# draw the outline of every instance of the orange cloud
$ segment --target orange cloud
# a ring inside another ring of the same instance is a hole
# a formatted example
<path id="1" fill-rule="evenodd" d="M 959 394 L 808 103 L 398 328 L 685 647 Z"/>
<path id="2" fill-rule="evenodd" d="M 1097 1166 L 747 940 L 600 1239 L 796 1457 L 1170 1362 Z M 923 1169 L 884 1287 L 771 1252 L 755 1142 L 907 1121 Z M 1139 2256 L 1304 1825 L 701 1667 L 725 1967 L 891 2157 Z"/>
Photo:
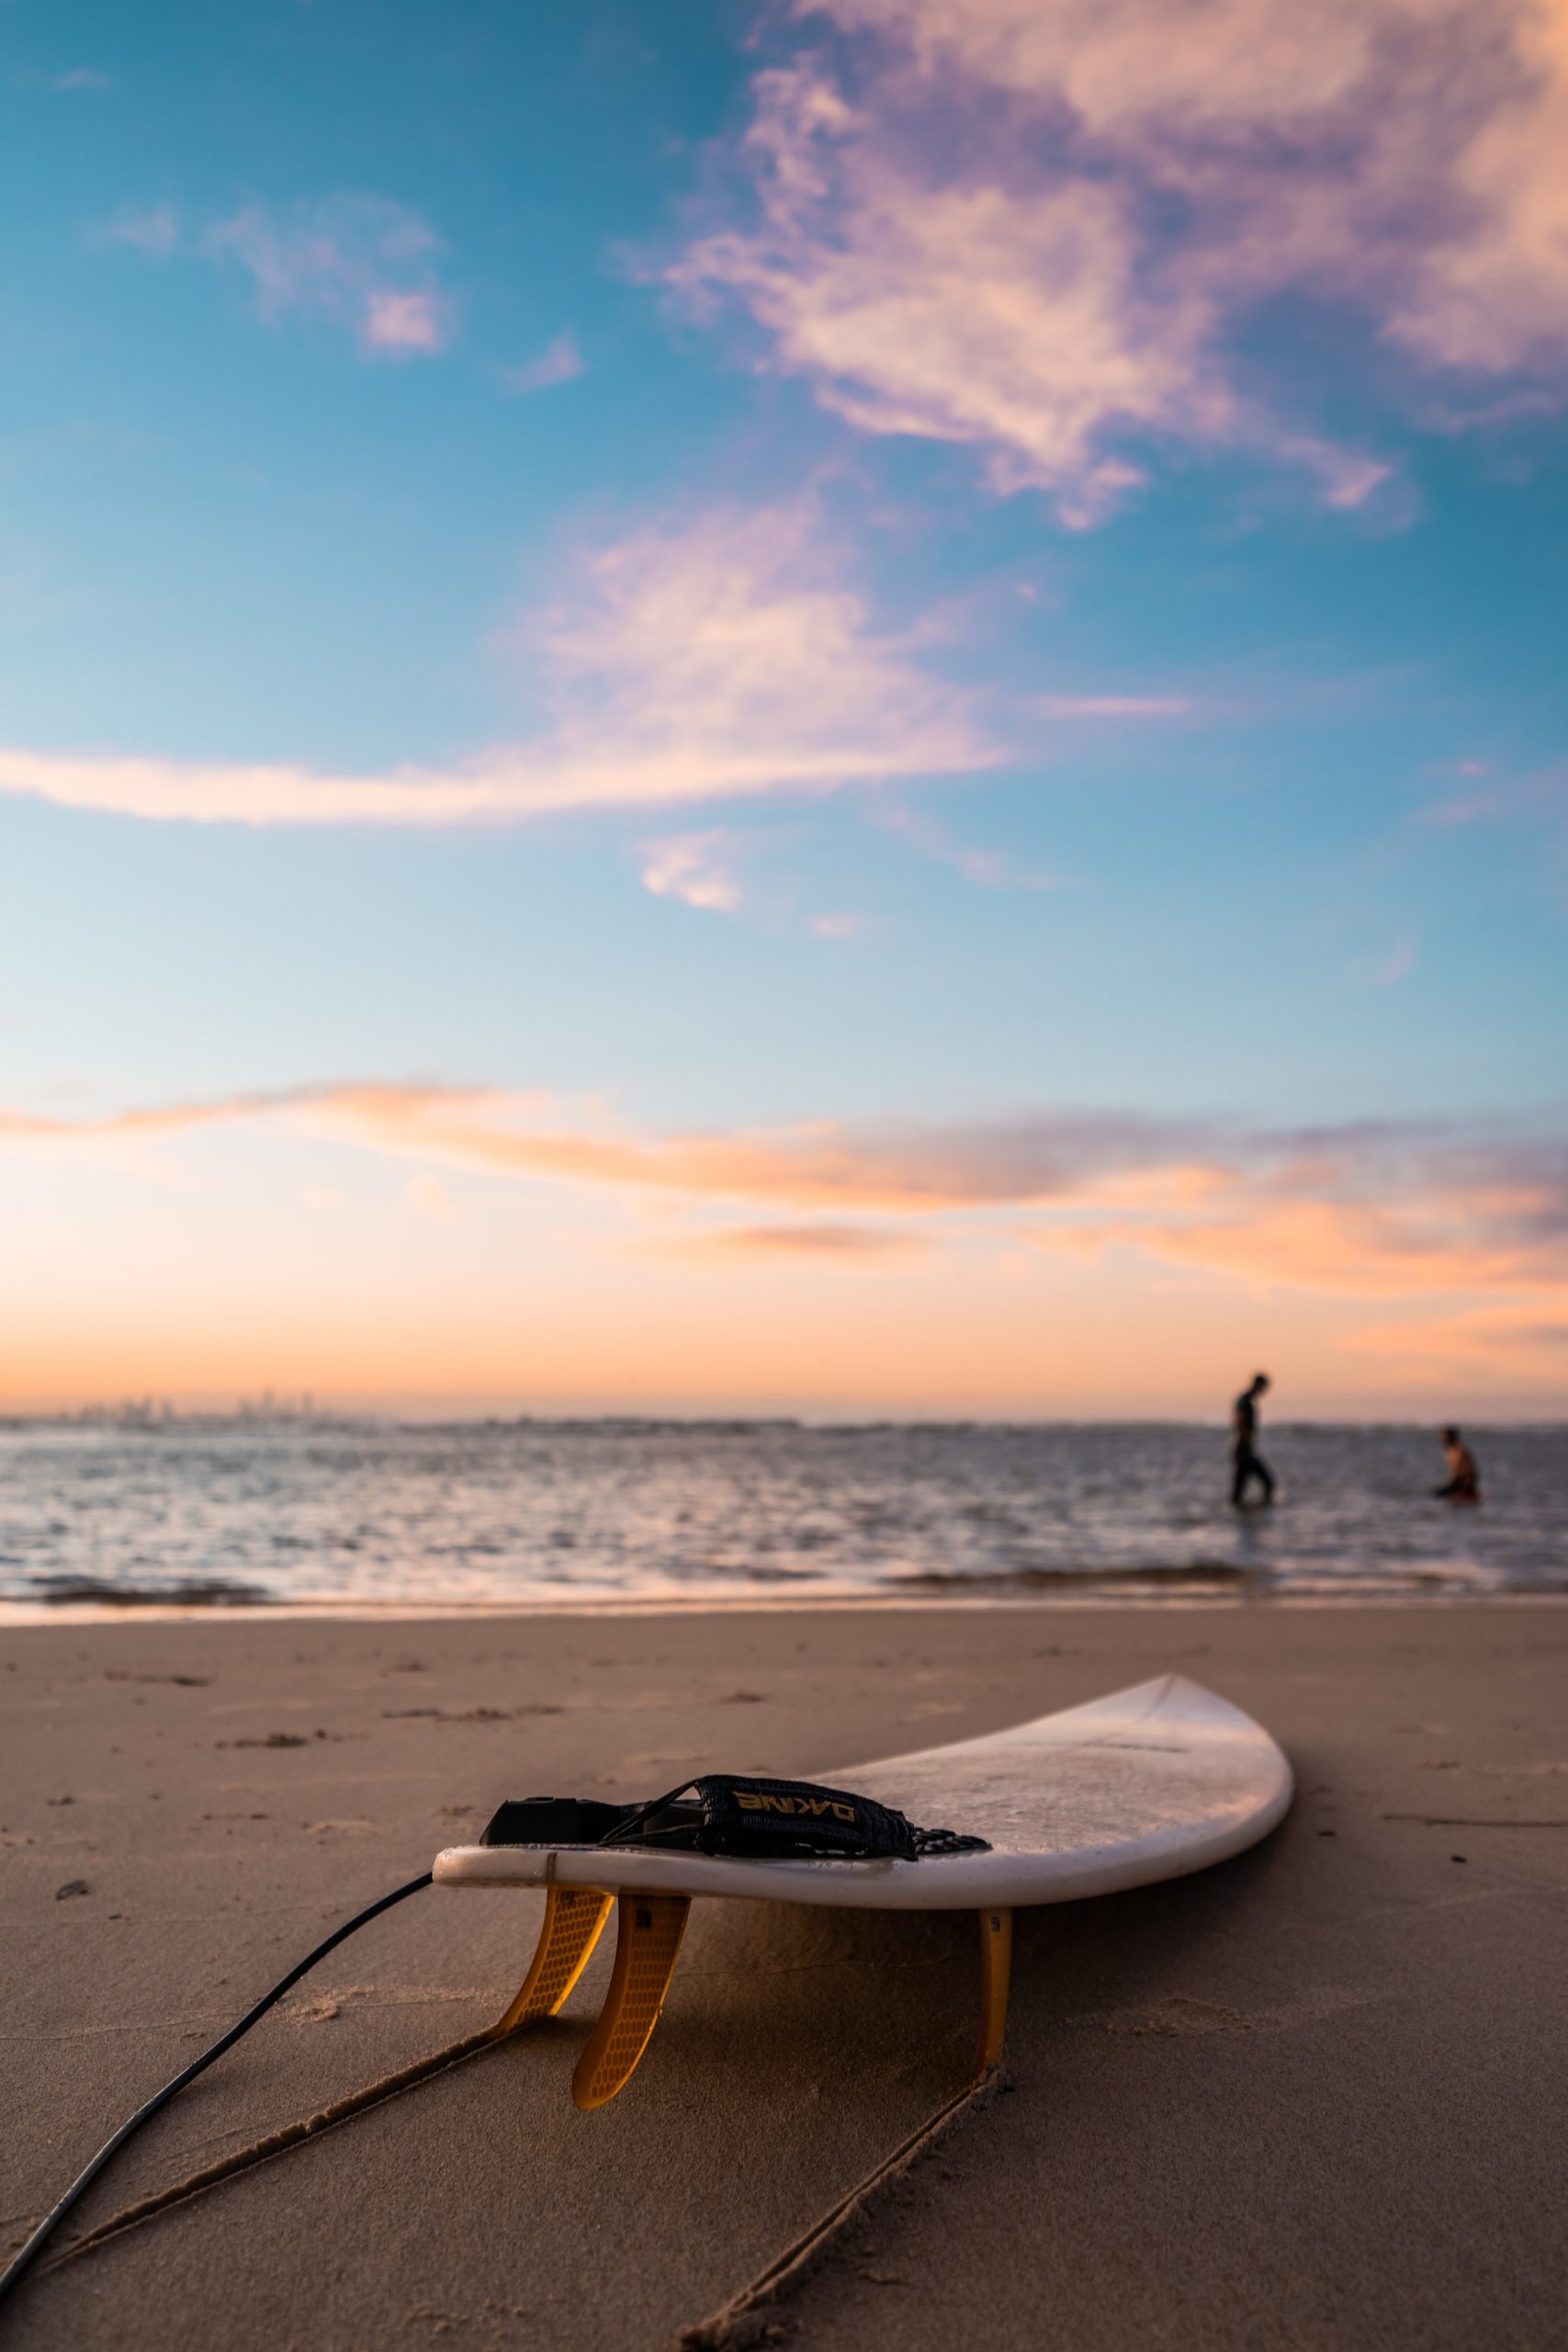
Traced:
<path id="1" fill-rule="evenodd" d="M 261 1092 L 84 1120 L 0 1114 L 0 1156 L 12 1213 L 0 1230 L 8 1310 L 0 1385 L 18 1403 L 147 1388 L 221 1396 L 271 1383 L 346 1398 L 533 1400 L 549 1408 L 1191 1411 L 1230 1393 L 1235 1363 L 1262 1359 L 1289 1375 L 1290 1410 L 1395 1409 L 1441 1391 L 1441 1409 L 1562 1409 L 1568 1324 L 1568 1140 L 1539 1127 L 1503 1134 L 1409 1122 L 1284 1133 L 1100 1114 L 1039 1114 L 988 1122 L 835 1124 L 663 1134 L 629 1128 L 595 1105 L 490 1090 L 357 1084 Z M 135 1182 L 135 1250 L 127 1250 L 125 1185 Z"/>
<path id="2" fill-rule="evenodd" d="M 694 1262 L 732 1263 L 740 1260 L 785 1263 L 803 1257 L 842 1262 L 903 1258 L 923 1246 L 919 1236 L 885 1227 L 821 1222 L 807 1224 L 728 1227 L 697 1234 L 663 1238 L 642 1246 L 662 1255 Z"/>
<path id="3" fill-rule="evenodd" d="M 1423 1317 L 1415 1324 L 1388 1323 L 1365 1327 L 1350 1336 L 1346 1344 L 1359 1352 L 1395 1363 L 1403 1378 L 1431 1383 L 1451 1380 L 1456 1364 L 1516 1381 L 1528 1378 L 1549 1385 L 1568 1381 L 1568 1300 L 1560 1295 L 1533 1308 L 1488 1307 L 1456 1316 Z"/>
<path id="4" fill-rule="evenodd" d="M 521 634 L 555 704 L 555 722 L 534 741 L 494 749 L 446 772 L 408 767 L 372 776 L 324 774 L 299 766 L 46 753 L 0 747 L 0 788 L 56 803 L 150 819 L 263 825 L 359 823 L 414 827 L 496 823 L 586 808 L 645 808 L 790 790 L 826 791 L 858 782 L 984 770 L 1004 757 L 976 727 L 964 696 L 924 673 L 900 643 L 877 635 L 834 549 L 817 544 L 808 508 L 723 510 L 647 530 L 584 559 L 574 594 L 531 618 Z"/>
<path id="5" fill-rule="evenodd" d="M 1568 1294 L 1568 1145 L 1551 1134 L 1481 1138 L 1453 1127 L 1370 1125 L 1272 1135 L 1111 1114 L 1044 1114 L 967 1124 L 803 1125 L 769 1130 L 642 1136 L 544 1097 L 426 1086 L 360 1083 L 252 1094 L 78 1121 L 0 1113 L 0 1149 L 90 1154 L 213 1126 L 275 1126 L 409 1160 L 501 1178 L 720 1204 L 761 1204 L 796 1222 L 701 1235 L 696 1244 L 751 1252 L 809 1248 L 825 1254 L 886 1248 L 899 1228 L 840 1223 L 841 1212 L 904 1221 L 906 1232 L 936 1234 L 944 1220 L 1033 1211 L 1025 1237 L 1037 1249 L 1089 1257 L 1116 1248 L 1239 1279 L 1359 1297 L 1409 1297 L 1470 1291 L 1500 1297 Z M 421 1205 L 446 1201 L 433 1178 Z"/>

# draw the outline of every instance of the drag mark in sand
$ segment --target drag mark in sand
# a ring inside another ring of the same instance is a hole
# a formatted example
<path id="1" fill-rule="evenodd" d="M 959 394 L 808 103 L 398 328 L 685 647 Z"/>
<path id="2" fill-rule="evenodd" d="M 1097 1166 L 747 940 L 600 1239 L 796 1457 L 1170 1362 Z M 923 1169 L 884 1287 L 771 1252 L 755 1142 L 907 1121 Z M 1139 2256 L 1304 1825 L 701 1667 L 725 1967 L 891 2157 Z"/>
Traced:
<path id="1" fill-rule="evenodd" d="M 919 2160 L 1009 2084 L 1004 2074 L 995 2071 L 957 2093 L 829 2209 L 717 2312 L 681 2333 L 682 2352 L 736 2352 L 766 2340 L 772 2332 L 770 2315 L 863 2224 Z M 220 2186 L 512 2039 L 492 2026 L 467 2036 L 310 2116 L 287 2125 L 114 2213 L 39 2267 L 40 2278 Z M 290 2011 L 296 2021 L 320 2022 L 337 2013 L 334 1996 Z"/>
<path id="2" fill-rule="evenodd" d="M 113 2239 L 344 2122 L 500 2044 L 495 2030 L 490 2027 L 467 2037 L 335 2102 L 312 2116 L 284 2126 L 228 2156 L 114 2213 L 39 2267 L 38 2276 L 44 2277 Z"/>
<path id="3" fill-rule="evenodd" d="M 383 1720 L 429 1720 L 459 1724 L 505 1722 L 530 1715 L 553 1715 L 565 1712 L 563 1705 L 548 1702 L 531 1702 L 520 1708 L 511 1710 L 479 1705 L 466 1709 L 449 1710 L 430 1706 L 381 1711 Z"/>
<path id="4" fill-rule="evenodd" d="M 819 2216 L 761 2273 L 716 2312 L 680 2332 L 679 2352 L 742 2352 L 777 2338 L 781 2331 L 776 2312 L 860 2227 L 865 2225 L 916 2164 L 1009 2085 L 1003 2073 L 995 2070 L 950 2098 L 876 2166 Z"/>
<path id="5" fill-rule="evenodd" d="M 1568 1829 L 1568 1818 L 1528 1819 L 1467 1816 L 1442 1816 L 1418 1813 L 1391 1812 L 1381 1816 L 1386 1821 L 1412 1822 L 1427 1826 L 1450 1827 L 1456 1826 L 1508 1829 Z"/>

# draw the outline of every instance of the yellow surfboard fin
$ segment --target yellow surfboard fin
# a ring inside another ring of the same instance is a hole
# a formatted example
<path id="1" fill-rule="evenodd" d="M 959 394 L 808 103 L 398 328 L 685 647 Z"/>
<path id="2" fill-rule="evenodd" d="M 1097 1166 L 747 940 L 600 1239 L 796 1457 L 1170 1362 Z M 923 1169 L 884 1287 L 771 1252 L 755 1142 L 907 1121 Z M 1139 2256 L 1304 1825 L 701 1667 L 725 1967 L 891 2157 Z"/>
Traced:
<path id="1" fill-rule="evenodd" d="M 596 1889 L 550 1886 L 540 1937 L 527 1974 L 511 2007 L 492 2030 L 499 2040 L 559 2011 L 585 1968 L 611 1911 L 614 1896 Z"/>
<path id="2" fill-rule="evenodd" d="M 981 2014 L 974 2072 L 976 2079 L 982 2078 L 998 2064 L 1004 2042 L 1010 1969 L 1012 1915 L 1010 1908 L 987 1909 L 978 1913 L 981 1947 Z"/>
<path id="3" fill-rule="evenodd" d="M 579 2109 L 591 2110 L 604 2105 L 623 2088 L 641 2059 L 662 2007 L 691 1907 L 689 1896 L 626 1891 L 618 1895 L 617 1944 L 611 1982 L 598 2023 L 580 2059 L 573 2076 L 572 2096 Z"/>

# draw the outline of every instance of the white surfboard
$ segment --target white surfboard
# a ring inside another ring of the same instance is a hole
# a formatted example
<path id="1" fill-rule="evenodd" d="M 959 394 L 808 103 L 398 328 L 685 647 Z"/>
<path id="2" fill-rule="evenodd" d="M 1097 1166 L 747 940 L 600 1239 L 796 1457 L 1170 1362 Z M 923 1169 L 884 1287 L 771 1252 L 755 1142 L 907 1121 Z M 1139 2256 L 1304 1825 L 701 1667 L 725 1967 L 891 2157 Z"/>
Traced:
<path id="1" fill-rule="evenodd" d="M 622 1900 L 615 1975 L 595 2038 L 578 2070 L 578 2104 L 599 2106 L 626 2081 L 657 2020 L 692 1896 L 704 1894 L 881 1910 L 973 1909 L 980 1914 L 985 1965 L 980 2065 L 997 2063 L 1005 2006 L 1010 1908 L 1104 1894 L 1196 1871 L 1235 1855 L 1263 1838 L 1289 1810 L 1293 1786 L 1290 1764 L 1273 1739 L 1245 1713 L 1181 1676 L 1171 1675 L 996 1734 L 831 1772 L 831 1783 L 881 1800 L 925 1828 L 945 1828 L 986 1838 L 991 1850 L 905 1860 L 770 1860 L 600 1847 L 458 1847 L 443 1852 L 433 1866 L 435 1883 L 454 1887 L 549 1887 L 552 1901 L 534 1968 L 508 2018 L 512 2029 L 558 2009 L 584 1965 L 616 1894 Z"/>
<path id="2" fill-rule="evenodd" d="M 994 1734 L 863 1766 L 837 1768 L 824 1779 L 896 1807 L 919 1825 L 984 1837 L 993 1850 L 910 1861 L 771 1860 L 597 1848 L 459 1847 L 440 1854 L 434 1868 L 439 1885 L 564 1885 L 736 1896 L 865 1908 L 921 1909 L 1037 1905 L 1113 1892 L 1208 1867 L 1259 1839 L 1283 1817 L 1293 1790 L 1290 1765 L 1273 1739 L 1244 1713 L 1183 1677 L 1172 1675 Z"/>

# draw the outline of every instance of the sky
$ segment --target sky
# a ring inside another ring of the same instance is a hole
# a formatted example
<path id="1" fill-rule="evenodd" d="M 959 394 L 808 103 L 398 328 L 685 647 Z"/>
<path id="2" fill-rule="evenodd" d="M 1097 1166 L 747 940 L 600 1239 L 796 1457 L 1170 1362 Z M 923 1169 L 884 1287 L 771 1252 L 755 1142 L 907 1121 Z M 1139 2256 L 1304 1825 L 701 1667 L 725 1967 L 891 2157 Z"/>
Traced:
<path id="1" fill-rule="evenodd" d="M 1560 1418 L 1568 1407 L 1568 0 L 581 0 L 571 9 L 404 0 L 0 0 L 0 1410 L 44 1410 L 148 1393 L 208 1407 L 272 1388 L 377 1410 L 1212 1417 L 1261 1364 L 1283 1417 Z"/>

